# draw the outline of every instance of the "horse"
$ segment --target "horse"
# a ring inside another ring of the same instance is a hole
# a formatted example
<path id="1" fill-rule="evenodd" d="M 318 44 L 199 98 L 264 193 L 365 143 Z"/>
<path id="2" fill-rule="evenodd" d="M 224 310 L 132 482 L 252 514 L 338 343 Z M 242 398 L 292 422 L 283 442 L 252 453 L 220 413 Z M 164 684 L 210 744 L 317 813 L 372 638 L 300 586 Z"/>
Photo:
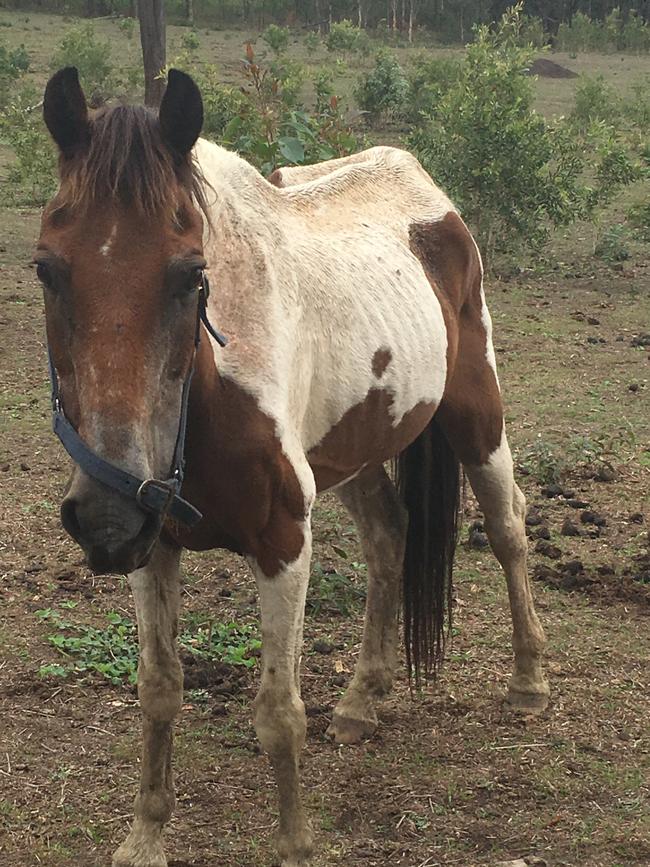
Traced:
<path id="1" fill-rule="evenodd" d="M 316 165 L 278 169 L 267 179 L 241 157 L 199 137 L 204 119 L 200 91 L 190 76 L 171 69 L 159 111 L 119 104 L 90 113 L 74 67 L 54 73 L 44 92 L 44 120 L 59 151 L 59 190 L 44 210 L 34 261 L 43 287 L 55 430 L 75 463 L 61 506 L 61 523 L 83 550 L 91 571 L 127 573 L 136 607 L 139 644 L 138 690 L 143 728 L 141 779 L 130 832 L 113 856 L 113 867 L 164 867 L 162 830 L 175 808 L 171 763 L 173 722 L 182 705 L 183 677 L 176 646 L 181 551 L 223 548 L 246 557 L 258 586 L 262 640 L 261 683 L 253 705 L 256 734 L 273 767 L 279 799 L 278 851 L 284 867 L 307 864 L 315 844 L 301 797 L 299 759 L 307 728 L 299 681 L 305 599 L 310 572 L 312 504 L 320 491 L 335 490 L 355 520 L 368 566 L 367 601 L 362 643 L 354 676 L 334 712 L 329 733 L 336 742 L 353 743 L 370 736 L 377 726 L 377 704 L 390 688 L 397 662 L 401 595 L 407 659 L 415 680 L 438 669 L 448 629 L 462 466 L 485 516 L 486 532 L 506 575 L 513 623 L 514 669 L 506 698 L 514 707 L 535 713 L 546 706 L 550 692 L 542 670 L 544 634 L 536 615 L 526 569 L 525 500 L 513 477 L 478 247 L 455 207 L 412 156 L 399 148 L 379 147 Z"/>

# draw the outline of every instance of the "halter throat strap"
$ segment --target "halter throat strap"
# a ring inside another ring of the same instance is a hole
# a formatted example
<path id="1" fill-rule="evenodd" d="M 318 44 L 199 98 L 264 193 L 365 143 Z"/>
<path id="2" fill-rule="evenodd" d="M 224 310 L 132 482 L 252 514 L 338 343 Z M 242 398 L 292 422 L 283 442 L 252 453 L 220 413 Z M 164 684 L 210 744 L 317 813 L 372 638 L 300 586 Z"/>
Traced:
<path id="1" fill-rule="evenodd" d="M 168 515 L 190 528 L 196 525 L 202 518 L 202 513 L 180 496 L 185 466 L 184 455 L 190 388 L 195 367 L 202 323 L 208 332 L 223 348 L 227 343 L 227 338 L 212 326 L 207 317 L 207 300 L 209 296 L 209 283 L 207 277 L 203 272 L 198 293 L 197 314 L 192 361 L 182 388 L 178 430 L 169 478 L 162 480 L 153 478 L 141 479 L 100 456 L 85 443 L 65 414 L 60 393 L 59 381 L 49 345 L 48 350 L 48 364 L 51 383 L 51 392 L 54 432 L 73 461 L 88 475 L 125 496 L 135 500 L 141 509 L 158 515 L 161 521 Z"/>

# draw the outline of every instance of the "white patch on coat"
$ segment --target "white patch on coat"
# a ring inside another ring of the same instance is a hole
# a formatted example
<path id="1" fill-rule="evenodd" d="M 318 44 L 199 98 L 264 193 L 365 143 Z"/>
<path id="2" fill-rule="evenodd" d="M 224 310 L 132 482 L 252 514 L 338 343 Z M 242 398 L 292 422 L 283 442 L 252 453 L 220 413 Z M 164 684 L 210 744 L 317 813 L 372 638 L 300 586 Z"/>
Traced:
<path id="1" fill-rule="evenodd" d="M 107 257 L 110 251 L 115 239 L 117 232 L 117 223 L 114 223 L 108 236 L 104 244 L 100 248 L 100 252 L 102 256 Z"/>
<path id="2" fill-rule="evenodd" d="M 301 169 L 282 170 L 303 183 L 280 189 L 273 186 L 239 156 L 200 139 L 194 151 L 206 180 L 214 190 L 213 228 L 205 234 L 205 251 L 211 277 L 210 316 L 230 340 L 225 350 L 213 343 L 218 370 L 254 395 L 261 409 L 276 421 L 278 436 L 294 468 L 350 409 L 363 401 L 372 388 L 388 389 L 393 399 L 391 410 L 394 426 L 419 402 L 439 404 L 445 387 L 447 336 L 440 305 L 419 261 L 408 245 L 411 223 L 441 220 L 454 207 L 409 153 L 393 148 L 379 147 L 351 157 Z M 389 348 L 392 359 L 378 385 L 371 366 L 377 348 Z"/>

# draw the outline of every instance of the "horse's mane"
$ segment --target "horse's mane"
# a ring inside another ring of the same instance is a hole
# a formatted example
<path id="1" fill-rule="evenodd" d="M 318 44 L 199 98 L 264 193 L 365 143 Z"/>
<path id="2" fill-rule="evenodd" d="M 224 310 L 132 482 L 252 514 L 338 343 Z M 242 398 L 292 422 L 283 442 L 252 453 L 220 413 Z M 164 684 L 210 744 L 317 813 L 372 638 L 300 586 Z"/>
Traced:
<path id="1" fill-rule="evenodd" d="M 208 208 L 205 196 L 205 181 L 198 165 L 191 157 L 176 160 L 164 141 L 157 115 L 146 107 L 120 105 L 101 109 L 92 116 L 89 148 L 85 152 L 62 166 L 62 177 L 65 181 L 57 205 L 82 208 L 92 202 L 118 200 L 122 205 L 134 207 L 143 214 L 150 216 L 164 212 L 174 215 L 178 206 L 175 194 L 176 185 L 180 182 L 191 194 L 204 215 L 208 218 Z"/>

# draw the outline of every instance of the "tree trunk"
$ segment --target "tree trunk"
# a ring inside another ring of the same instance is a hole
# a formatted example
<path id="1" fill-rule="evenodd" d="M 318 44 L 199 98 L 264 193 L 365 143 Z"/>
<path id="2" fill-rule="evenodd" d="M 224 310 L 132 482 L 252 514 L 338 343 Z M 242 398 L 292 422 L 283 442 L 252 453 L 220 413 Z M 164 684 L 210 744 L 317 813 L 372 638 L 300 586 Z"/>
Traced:
<path id="1" fill-rule="evenodd" d="M 362 27 L 362 7 L 361 0 L 358 0 L 358 26 L 360 30 Z"/>
<path id="2" fill-rule="evenodd" d="M 140 34 L 143 56 L 145 83 L 145 105 L 155 108 L 159 107 L 165 87 L 165 81 L 159 77 L 166 61 L 166 42 L 165 21 L 163 0 L 138 0 L 138 15 L 140 23 Z"/>
<path id="3" fill-rule="evenodd" d="M 186 19 L 188 24 L 193 25 L 194 23 L 194 4 L 193 0 L 185 0 Z"/>
<path id="4" fill-rule="evenodd" d="M 413 29 L 415 13 L 414 10 L 414 4 L 415 0 L 410 0 L 409 7 L 408 37 L 409 44 L 413 42 Z"/>

